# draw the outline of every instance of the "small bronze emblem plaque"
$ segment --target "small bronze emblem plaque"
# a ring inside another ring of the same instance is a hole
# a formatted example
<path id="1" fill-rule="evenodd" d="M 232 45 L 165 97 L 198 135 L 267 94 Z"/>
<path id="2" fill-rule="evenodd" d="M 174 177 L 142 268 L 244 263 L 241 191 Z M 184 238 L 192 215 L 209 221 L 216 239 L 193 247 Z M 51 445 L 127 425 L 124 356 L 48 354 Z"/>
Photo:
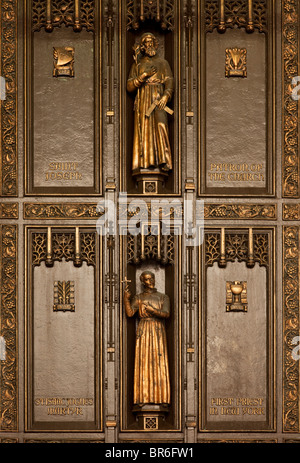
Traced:
<path id="1" fill-rule="evenodd" d="M 54 66 L 53 75 L 55 77 L 65 76 L 63 77 L 74 77 L 74 59 L 75 49 L 72 47 L 53 47 Z"/>
<path id="2" fill-rule="evenodd" d="M 243 49 L 234 47 L 236 48 L 230 48 L 226 49 L 225 73 L 225 77 L 247 77 L 247 51 L 244 47 Z"/>
<path id="3" fill-rule="evenodd" d="M 74 312 L 75 310 L 74 281 L 55 281 L 54 286 L 54 302 L 53 311 L 56 312 L 61 311 L 65 312 L 67 311 Z"/>
<path id="4" fill-rule="evenodd" d="M 227 281 L 226 284 L 226 312 L 248 312 L 247 293 L 247 282 L 245 281 L 242 282 L 238 281 Z"/>

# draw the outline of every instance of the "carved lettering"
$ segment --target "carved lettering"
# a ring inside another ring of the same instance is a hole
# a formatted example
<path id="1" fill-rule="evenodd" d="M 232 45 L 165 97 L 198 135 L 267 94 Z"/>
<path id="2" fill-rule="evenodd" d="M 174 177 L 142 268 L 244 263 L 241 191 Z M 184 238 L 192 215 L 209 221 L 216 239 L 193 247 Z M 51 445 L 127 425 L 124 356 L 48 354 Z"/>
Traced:
<path id="1" fill-rule="evenodd" d="M 85 407 L 89 407 L 94 405 L 94 398 L 72 398 L 50 397 L 46 397 L 44 398 L 36 398 L 34 401 L 35 406 L 39 407 L 43 407 L 46 412 L 48 416 L 80 416 L 84 415 Z"/>
<path id="2" fill-rule="evenodd" d="M 224 182 L 228 181 L 233 182 L 264 182 L 265 180 L 264 168 L 263 164 L 231 163 L 210 163 L 210 170 L 207 174 L 210 181 L 219 182 Z"/>
<path id="3" fill-rule="evenodd" d="M 83 415 L 83 409 L 80 407 L 49 407 L 47 410 L 47 414 L 50 415 L 59 415 L 63 416 L 70 415 Z"/>
<path id="4" fill-rule="evenodd" d="M 77 170 L 79 166 L 77 162 L 50 162 L 48 166 L 49 170 L 45 174 L 45 181 L 66 180 L 82 180 L 82 173 Z"/>
<path id="5" fill-rule="evenodd" d="M 95 403 L 93 398 L 67 398 L 51 397 L 47 397 L 45 398 L 36 398 L 34 402 L 36 406 L 87 406 L 91 406 Z"/>
<path id="6" fill-rule="evenodd" d="M 246 397 L 228 397 L 224 398 L 220 397 L 215 397 L 210 399 L 209 415 L 219 415 L 223 416 L 228 415 L 238 415 L 242 416 L 249 415 L 249 416 L 256 415 L 265 415 L 264 399 L 259 397 L 250 398 Z"/>

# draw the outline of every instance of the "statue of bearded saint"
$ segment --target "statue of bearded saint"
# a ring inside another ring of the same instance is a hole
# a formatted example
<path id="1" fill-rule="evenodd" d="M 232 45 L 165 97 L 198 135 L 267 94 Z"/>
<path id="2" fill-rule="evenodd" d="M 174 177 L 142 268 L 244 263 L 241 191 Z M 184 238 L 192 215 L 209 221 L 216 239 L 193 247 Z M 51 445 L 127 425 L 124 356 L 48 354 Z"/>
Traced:
<path id="1" fill-rule="evenodd" d="M 158 41 L 154 35 L 150 33 L 146 33 L 142 35 L 140 42 L 135 51 L 135 62 L 132 66 L 130 72 L 127 82 L 127 91 L 136 93 L 134 108 L 135 113 L 134 124 L 133 157 L 132 164 L 133 173 L 140 169 L 158 168 L 162 171 L 166 173 L 172 169 L 171 149 L 169 140 L 167 112 L 171 112 L 166 104 L 171 100 L 174 89 L 174 82 L 172 72 L 167 61 L 157 56 Z"/>
<path id="2" fill-rule="evenodd" d="M 146 271 L 141 274 L 140 279 L 144 286 L 144 290 L 141 294 L 135 295 L 130 303 L 131 294 L 127 288 L 124 291 L 124 299 L 125 311 L 128 317 L 132 317 L 137 313 L 139 317 L 139 322 L 136 335 L 134 375 L 134 405 L 141 406 L 148 404 L 157 404 L 167 406 L 170 404 L 170 387 L 169 370 L 165 324 L 165 320 L 170 316 L 170 301 L 168 296 L 157 291 L 155 287 L 155 277 L 152 272 Z"/>

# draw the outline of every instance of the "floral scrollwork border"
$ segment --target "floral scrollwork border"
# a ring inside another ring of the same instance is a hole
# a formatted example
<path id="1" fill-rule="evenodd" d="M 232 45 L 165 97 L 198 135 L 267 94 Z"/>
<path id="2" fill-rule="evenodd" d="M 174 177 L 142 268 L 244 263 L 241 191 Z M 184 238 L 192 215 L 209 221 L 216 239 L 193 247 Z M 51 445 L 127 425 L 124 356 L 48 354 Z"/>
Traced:
<path id="1" fill-rule="evenodd" d="M 6 96 L 5 100 L 1 100 L 1 126 L 0 130 L 1 136 L 1 147 L 0 170 L 1 174 L 0 183 L 0 196 L 11 197 L 17 196 L 17 0 L 0 0 L 1 15 L 0 22 L 0 27 L 1 33 L 0 37 L 1 75 L 5 80 Z"/>
<path id="2" fill-rule="evenodd" d="M 104 206 L 99 206 L 94 203 L 67 203 L 63 204 L 59 203 L 24 203 L 24 219 L 92 219 L 96 219 L 104 214 L 105 210 Z"/>
<path id="3" fill-rule="evenodd" d="M 218 203 L 214 204 L 204 204 L 204 219 L 241 219 L 270 220 L 275 220 L 277 217 L 277 209 L 276 205 L 262 204 L 263 205 L 257 204 L 221 204 Z"/>
<path id="4" fill-rule="evenodd" d="M 287 226 L 283 228 L 283 300 L 284 320 L 283 369 L 283 427 L 285 432 L 299 432 L 299 361 L 293 355 L 293 350 L 295 346 L 295 339 L 299 334 L 299 277 L 300 271 L 299 260 L 300 228 L 297 226 Z"/>
<path id="5" fill-rule="evenodd" d="M 291 98 L 292 86 L 292 79 L 299 75 L 299 10 L 300 8 L 298 0 L 282 0 L 282 30 L 283 82 L 283 165 L 282 169 L 283 181 L 283 187 L 282 191 L 283 197 L 290 198 L 298 198 L 300 194 L 299 175 L 300 166 L 299 153 L 299 103 Z"/>
<path id="6" fill-rule="evenodd" d="M 0 273 L 1 283 L 0 306 L 0 335 L 4 338 L 5 346 L 5 359 L 1 360 L 0 365 L 0 375 L 1 379 L 0 388 L 0 431 L 13 431 L 17 430 L 18 424 L 18 395 L 17 372 L 17 268 L 17 225 L 0 225 Z"/>

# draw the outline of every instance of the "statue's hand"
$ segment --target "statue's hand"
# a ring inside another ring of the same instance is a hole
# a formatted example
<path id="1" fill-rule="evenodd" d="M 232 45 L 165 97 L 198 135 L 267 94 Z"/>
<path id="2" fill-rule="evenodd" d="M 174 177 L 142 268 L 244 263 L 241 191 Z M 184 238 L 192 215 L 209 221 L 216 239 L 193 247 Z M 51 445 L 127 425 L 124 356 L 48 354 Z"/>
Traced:
<path id="1" fill-rule="evenodd" d="M 142 304 L 140 309 L 140 313 L 139 314 L 141 318 L 144 318 L 148 316 L 147 310 L 147 306 L 146 304 Z"/>
<path id="2" fill-rule="evenodd" d="M 151 66 L 141 74 L 140 79 L 144 81 L 148 78 L 152 76 L 157 72 L 157 68 L 155 66 Z"/>
<path id="3" fill-rule="evenodd" d="M 148 77 L 151 77 L 152 76 L 157 72 L 157 68 L 155 66 L 151 66 L 148 72 Z"/>
<path id="4" fill-rule="evenodd" d="M 131 294 L 129 290 L 127 289 L 128 290 L 124 290 L 124 301 L 129 301 L 131 297 Z"/>
<path id="5" fill-rule="evenodd" d="M 155 315 L 155 309 L 153 307 L 149 306 L 147 308 L 148 313 L 153 315 L 154 313 Z"/>
<path id="6" fill-rule="evenodd" d="M 168 99 L 168 98 L 165 94 L 160 100 L 157 105 L 158 109 L 163 110 L 165 107 L 167 103 Z"/>
<path id="7" fill-rule="evenodd" d="M 150 305 L 146 305 L 146 312 L 147 310 L 148 314 L 152 314 L 152 315 L 156 313 L 156 312 L 155 308 Z"/>

